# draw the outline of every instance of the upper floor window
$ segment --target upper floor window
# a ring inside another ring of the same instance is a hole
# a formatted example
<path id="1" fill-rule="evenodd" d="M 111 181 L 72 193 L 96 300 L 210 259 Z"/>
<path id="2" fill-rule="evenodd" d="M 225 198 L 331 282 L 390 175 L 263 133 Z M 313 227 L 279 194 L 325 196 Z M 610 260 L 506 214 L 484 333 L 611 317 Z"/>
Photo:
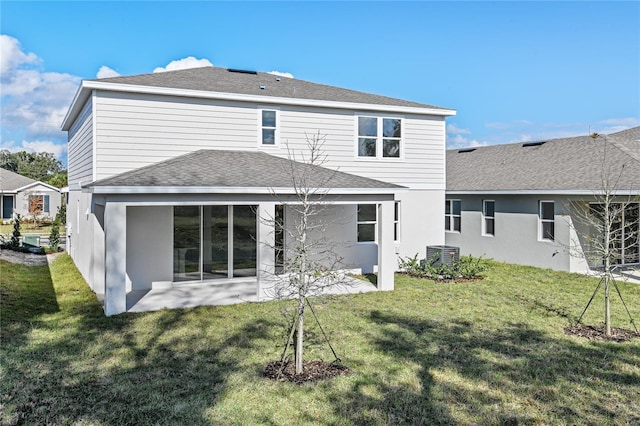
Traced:
<path id="1" fill-rule="evenodd" d="M 453 200 L 447 199 L 445 205 L 445 230 L 448 231 L 461 232 L 461 200 Z"/>
<path id="2" fill-rule="evenodd" d="M 357 242 L 376 242 L 377 208 L 377 204 L 357 204 Z"/>
<path id="3" fill-rule="evenodd" d="M 495 201 L 491 200 L 483 200 L 483 235 L 494 236 L 495 234 Z"/>
<path id="4" fill-rule="evenodd" d="M 402 139 L 402 120 L 398 118 L 368 117 L 360 116 L 358 119 L 358 157 L 365 158 L 400 158 Z"/>
<path id="5" fill-rule="evenodd" d="M 541 240 L 554 241 L 555 237 L 555 224 L 554 201 L 540 201 L 539 208 L 539 220 L 540 238 Z"/>
<path id="6" fill-rule="evenodd" d="M 261 112 L 261 121 L 260 136 L 262 145 L 277 145 L 279 133 L 278 130 L 278 124 L 279 115 L 277 110 L 272 110 L 262 109 Z"/>

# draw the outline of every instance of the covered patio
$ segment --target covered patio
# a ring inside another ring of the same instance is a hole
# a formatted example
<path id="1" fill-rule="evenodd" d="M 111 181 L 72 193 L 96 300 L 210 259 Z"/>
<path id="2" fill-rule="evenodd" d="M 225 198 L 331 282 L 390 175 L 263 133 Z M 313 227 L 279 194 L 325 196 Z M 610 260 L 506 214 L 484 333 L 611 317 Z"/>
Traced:
<path id="1" fill-rule="evenodd" d="M 282 213 L 283 229 L 296 225 L 295 206 L 300 204 L 299 189 L 291 177 L 303 175 L 314 192 L 304 201 L 321 206 L 323 225 L 308 237 L 335 241 L 344 266 L 336 269 L 363 273 L 378 272 L 377 286 L 351 278 L 331 289 L 331 293 L 357 293 L 379 290 L 393 290 L 396 261 L 394 246 L 394 196 L 407 188 L 257 152 L 223 151 L 200 151 L 93 183 L 84 190 L 93 194 L 92 210 L 104 233 L 94 236 L 94 243 L 105 250 L 95 250 L 93 291 L 103 295 L 105 314 L 112 315 L 128 311 L 133 312 L 204 305 L 219 305 L 270 300 L 267 288 L 283 278 L 275 273 L 281 261 L 276 252 L 288 243 L 286 238 L 279 240 L 275 219 Z M 375 231 L 375 241 L 359 243 L 357 235 L 362 226 L 357 220 L 358 205 L 374 206 L 375 221 L 367 223 L 369 233 Z"/>

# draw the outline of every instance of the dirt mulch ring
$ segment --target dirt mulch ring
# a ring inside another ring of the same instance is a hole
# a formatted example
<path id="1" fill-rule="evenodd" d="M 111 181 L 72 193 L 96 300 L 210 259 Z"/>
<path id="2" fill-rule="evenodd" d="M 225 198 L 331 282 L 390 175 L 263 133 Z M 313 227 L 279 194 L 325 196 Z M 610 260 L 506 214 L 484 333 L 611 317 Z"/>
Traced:
<path id="1" fill-rule="evenodd" d="M 612 327 L 611 330 L 611 336 L 606 336 L 604 327 L 599 327 L 587 325 L 579 325 L 575 326 L 567 327 L 564 330 L 566 334 L 585 338 L 591 340 L 601 340 L 617 342 L 625 342 L 635 338 L 640 338 L 640 333 L 630 330 Z"/>
<path id="2" fill-rule="evenodd" d="M 287 381 L 299 384 L 311 382 L 315 382 L 340 376 L 345 376 L 350 373 L 348 368 L 340 364 L 316 360 L 303 361 L 303 373 L 296 375 L 294 362 L 290 361 L 285 362 L 277 361 L 270 362 L 265 366 L 264 376 L 270 379 L 280 381 Z"/>

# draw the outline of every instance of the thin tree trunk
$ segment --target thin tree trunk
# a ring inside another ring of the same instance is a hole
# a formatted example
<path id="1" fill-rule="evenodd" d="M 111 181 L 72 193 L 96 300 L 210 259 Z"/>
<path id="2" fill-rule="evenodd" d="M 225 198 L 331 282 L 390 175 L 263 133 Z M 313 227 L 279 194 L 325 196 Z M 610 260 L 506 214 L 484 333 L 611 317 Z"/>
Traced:
<path id="1" fill-rule="evenodd" d="M 298 322 L 297 339 L 296 343 L 295 370 L 296 374 L 301 374 L 303 371 L 303 340 L 304 318 L 304 312 L 302 307 L 299 314 Z"/>
<path id="2" fill-rule="evenodd" d="M 608 270 L 605 277 L 605 286 L 604 290 L 605 294 L 605 332 L 606 336 L 611 336 L 611 329 L 610 306 L 610 290 L 611 278 L 611 274 Z"/>

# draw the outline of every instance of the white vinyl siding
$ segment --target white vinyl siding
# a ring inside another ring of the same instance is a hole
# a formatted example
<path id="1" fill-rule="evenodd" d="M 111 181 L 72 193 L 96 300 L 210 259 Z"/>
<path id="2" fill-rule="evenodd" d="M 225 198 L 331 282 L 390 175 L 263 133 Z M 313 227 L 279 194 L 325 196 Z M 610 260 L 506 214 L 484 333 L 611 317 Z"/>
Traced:
<path id="1" fill-rule="evenodd" d="M 280 146 L 262 146 L 256 143 L 256 129 L 260 126 L 258 110 L 269 106 L 251 103 L 171 97 L 167 96 L 113 93 L 99 91 L 95 99 L 97 154 L 96 173 L 98 179 L 104 178 L 200 149 L 263 150 L 272 155 L 287 157 L 287 146 L 299 154 L 306 153 L 306 138 L 319 134 L 325 137 L 323 150 L 327 157 L 326 167 L 391 183 L 423 189 L 444 189 L 445 174 L 444 117 L 435 116 L 403 115 L 403 162 L 391 161 L 387 158 L 374 159 L 363 162 L 354 161 L 354 136 L 357 132 L 354 111 L 313 107 L 278 106 Z"/>
<path id="2" fill-rule="evenodd" d="M 90 97 L 77 119 L 69 130 L 68 139 L 68 180 L 69 186 L 80 182 L 87 183 L 93 181 L 93 105 Z"/>

